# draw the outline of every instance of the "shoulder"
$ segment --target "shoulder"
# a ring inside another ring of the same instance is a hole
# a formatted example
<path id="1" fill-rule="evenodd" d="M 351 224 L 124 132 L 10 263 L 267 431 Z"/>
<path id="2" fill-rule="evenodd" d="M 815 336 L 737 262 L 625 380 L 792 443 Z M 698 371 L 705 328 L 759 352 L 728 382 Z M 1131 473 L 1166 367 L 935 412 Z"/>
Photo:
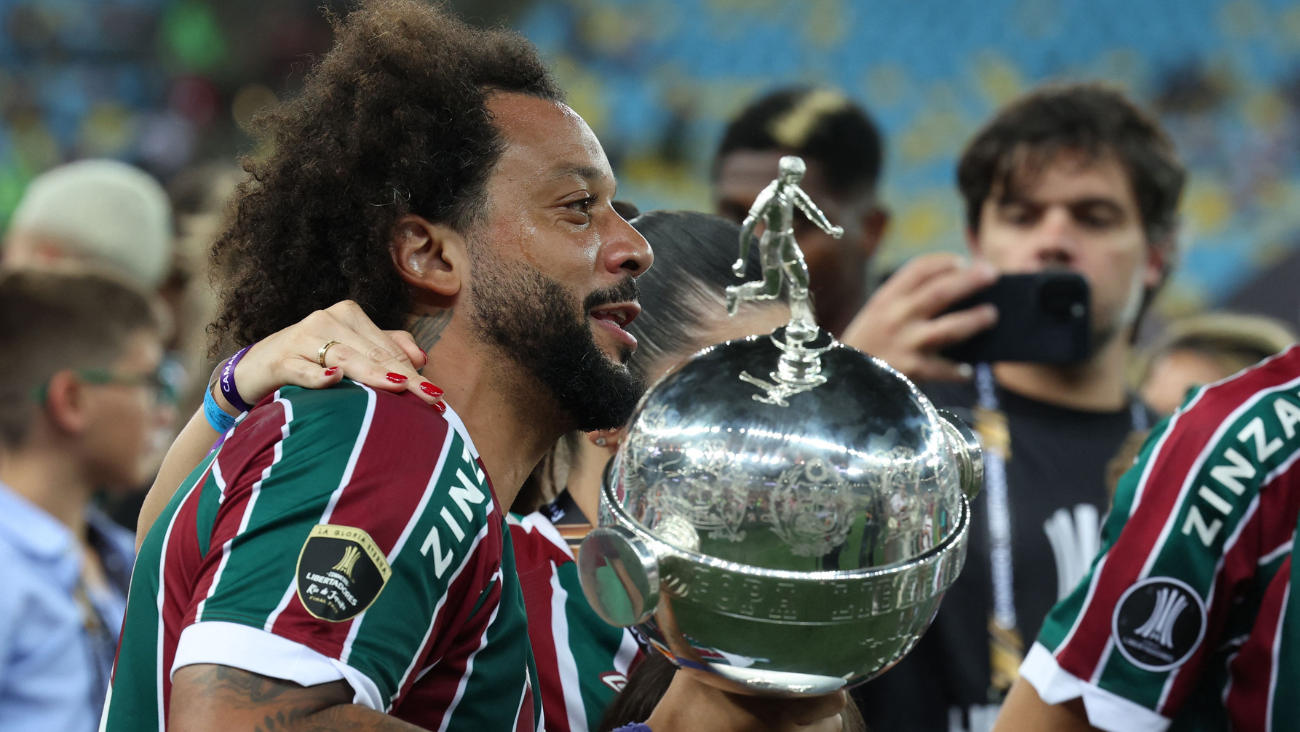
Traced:
<path id="1" fill-rule="evenodd" d="M 1300 347 L 1294 346 L 1280 354 L 1222 380 L 1202 387 L 1194 391 L 1178 411 L 1178 415 L 1185 415 L 1184 429 L 1220 423 L 1239 414 L 1241 410 L 1269 395 L 1300 389 Z"/>
<path id="2" fill-rule="evenodd" d="M 1293 347 L 1280 355 L 1226 379 L 1200 388 L 1192 393 L 1182 407 L 1153 431 L 1142 457 L 1148 468 L 1167 481 L 1173 472 L 1185 474 L 1203 470 L 1214 470 L 1222 455 L 1247 477 L 1263 478 L 1269 471 L 1259 472 L 1260 468 L 1273 466 L 1300 449 L 1297 427 L 1300 422 L 1300 348 Z"/>
<path id="3" fill-rule="evenodd" d="M 233 453 L 241 455 L 282 442 L 284 451 L 308 455 L 347 449 L 372 435 L 382 435 L 387 439 L 397 439 L 400 445 L 418 444 L 425 446 L 444 437 L 449 429 L 448 420 L 411 393 L 393 394 L 346 380 L 332 388 L 315 390 L 296 387 L 283 387 L 267 398 L 241 420 L 222 448 L 223 469 Z"/>
<path id="4" fill-rule="evenodd" d="M 1117 515 L 1133 518 L 1143 514 L 1159 517 L 1186 516 L 1177 535 L 1199 539 L 1206 547 L 1221 545 L 1222 541 L 1212 543 L 1220 528 L 1235 522 L 1263 484 L 1297 469 L 1294 458 L 1300 448 L 1300 350 L 1295 347 L 1229 378 L 1195 389 L 1181 408 L 1154 428 L 1143 446 L 1136 464 L 1122 477 L 1114 501 Z"/>
<path id="5" fill-rule="evenodd" d="M 250 413 L 250 418 L 264 408 L 273 408 L 278 402 L 281 413 L 286 412 L 294 422 L 319 421 L 351 422 L 368 421 L 400 422 L 409 429 L 427 431 L 432 430 L 443 431 L 448 420 L 411 393 L 393 393 L 375 389 L 349 380 L 327 389 L 308 389 L 297 387 L 282 387 L 262 406 Z"/>
<path id="6" fill-rule="evenodd" d="M 567 543 L 554 525 L 543 512 L 538 511 L 524 516 L 508 514 L 508 522 L 517 563 L 520 574 L 537 567 L 550 567 L 551 563 L 562 563 L 574 561 Z"/>

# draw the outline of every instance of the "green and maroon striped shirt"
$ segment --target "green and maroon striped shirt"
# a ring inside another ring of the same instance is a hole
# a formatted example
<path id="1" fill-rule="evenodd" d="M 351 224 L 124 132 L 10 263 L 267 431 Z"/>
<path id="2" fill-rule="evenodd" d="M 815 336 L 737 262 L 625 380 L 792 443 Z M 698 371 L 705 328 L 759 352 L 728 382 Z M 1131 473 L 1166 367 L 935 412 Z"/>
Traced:
<path id="1" fill-rule="evenodd" d="M 348 382 L 327 390 L 282 389 L 243 419 L 227 440 L 188 477 L 145 538 L 133 575 L 123 636 L 101 728 L 114 732 L 166 730 L 172 672 L 191 663 L 221 664 L 306 685 L 346 680 L 355 691 L 354 701 L 432 730 L 538 730 L 542 726 L 541 699 L 533 690 L 536 671 L 528 641 L 526 617 L 504 516 L 460 418 L 449 409 L 444 417 L 410 394 L 395 395 Z"/>
<path id="2" fill-rule="evenodd" d="M 1292 557 L 1300 506 L 1300 346 L 1193 393 L 1179 411 L 1152 431 L 1135 466 L 1122 478 L 1102 536 L 1103 545 L 1087 577 L 1051 611 L 1020 672 L 1046 702 L 1054 704 L 1081 696 L 1091 724 L 1105 730 L 1232 730 L 1256 732 L 1296 728 L 1300 713 L 1300 603 L 1289 602 L 1297 573 Z"/>
<path id="3" fill-rule="evenodd" d="M 529 631 L 537 669 L 536 686 L 547 712 L 547 732 L 589 732 L 597 728 L 607 707 L 624 687 L 631 669 L 641 660 L 641 650 L 630 629 L 611 626 L 604 622 L 588 603 L 578 578 L 577 564 L 569 542 L 544 510 L 524 516 L 509 515 L 508 519 L 525 605 L 529 618 Z M 571 510 L 581 516 L 575 505 Z M 584 518 L 581 523 L 589 530 Z"/>

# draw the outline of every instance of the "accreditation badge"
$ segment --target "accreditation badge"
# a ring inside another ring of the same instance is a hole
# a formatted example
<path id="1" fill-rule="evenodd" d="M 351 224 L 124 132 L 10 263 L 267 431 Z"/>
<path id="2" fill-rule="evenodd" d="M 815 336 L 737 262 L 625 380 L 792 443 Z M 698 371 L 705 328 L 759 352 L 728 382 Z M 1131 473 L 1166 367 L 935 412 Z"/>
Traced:
<path id="1" fill-rule="evenodd" d="M 355 527 L 321 524 L 314 526 L 300 552 L 296 573 L 296 586 L 298 598 L 309 614 L 316 618 L 331 622 L 340 622 L 352 619 L 364 612 L 377 598 L 391 575 L 391 570 L 385 557 L 366 531 Z"/>

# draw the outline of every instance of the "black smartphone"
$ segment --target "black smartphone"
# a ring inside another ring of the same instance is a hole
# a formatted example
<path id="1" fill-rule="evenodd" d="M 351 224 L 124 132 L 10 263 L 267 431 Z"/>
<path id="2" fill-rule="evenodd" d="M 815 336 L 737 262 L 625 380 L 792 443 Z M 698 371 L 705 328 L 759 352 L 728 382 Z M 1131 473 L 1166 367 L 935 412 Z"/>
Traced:
<path id="1" fill-rule="evenodd" d="M 1007 362 L 1071 363 L 1083 361 L 1090 355 L 1090 289 L 1086 280 L 1076 273 L 1062 272 L 1004 275 L 988 288 L 956 304 L 946 312 L 955 312 L 990 302 L 997 307 L 999 318 L 993 328 L 941 351 L 944 357 L 962 363 Z"/>

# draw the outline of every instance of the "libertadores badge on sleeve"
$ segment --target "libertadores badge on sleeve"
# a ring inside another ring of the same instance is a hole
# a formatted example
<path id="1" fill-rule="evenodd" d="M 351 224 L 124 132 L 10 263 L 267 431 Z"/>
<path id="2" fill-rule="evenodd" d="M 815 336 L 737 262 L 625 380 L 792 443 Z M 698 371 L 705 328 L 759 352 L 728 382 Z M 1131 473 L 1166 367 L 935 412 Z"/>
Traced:
<path id="1" fill-rule="evenodd" d="M 1196 592 L 1183 581 L 1169 577 L 1152 577 L 1132 586 L 1124 593 L 1116 607 L 1112 621 L 1112 631 L 1116 646 L 1125 658 L 1139 668 L 1155 672 L 1168 671 L 1185 663 L 1200 644 L 1206 631 L 1206 612 L 1204 603 Z"/>
<path id="2" fill-rule="evenodd" d="M 331 622 L 342 622 L 358 616 L 376 600 L 391 575 L 391 570 L 385 557 L 367 532 L 358 528 L 337 525 L 321 524 L 313 527 L 299 555 L 296 574 L 297 597 L 310 615 Z"/>

